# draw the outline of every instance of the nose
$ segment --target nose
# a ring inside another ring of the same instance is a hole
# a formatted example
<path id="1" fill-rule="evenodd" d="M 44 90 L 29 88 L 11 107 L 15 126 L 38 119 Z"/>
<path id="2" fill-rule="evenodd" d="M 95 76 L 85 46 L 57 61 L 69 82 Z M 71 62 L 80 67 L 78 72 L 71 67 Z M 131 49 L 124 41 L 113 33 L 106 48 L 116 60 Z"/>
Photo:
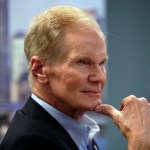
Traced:
<path id="1" fill-rule="evenodd" d="M 106 70 L 105 66 L 101 66 L 97 65 L 99 66 L 92 67 L 92 69 L 89 75 L 88 80 L 91 82 L 96 83 L 100 83 L 105 84 L 106 80 Z"/>

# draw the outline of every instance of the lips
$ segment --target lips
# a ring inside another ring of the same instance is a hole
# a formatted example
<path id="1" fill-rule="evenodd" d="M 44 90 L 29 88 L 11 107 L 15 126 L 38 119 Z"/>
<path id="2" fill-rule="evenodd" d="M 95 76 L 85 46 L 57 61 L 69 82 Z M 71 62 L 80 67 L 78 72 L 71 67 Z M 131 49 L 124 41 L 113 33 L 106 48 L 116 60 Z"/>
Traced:
<path id="1" fill-rule="evenodd" d="M 83 91 L 81 92 L 91 97 L 100 97 L 101 94 L 100 91 L 94 90 L 85 90 L 87 91 Z"/>

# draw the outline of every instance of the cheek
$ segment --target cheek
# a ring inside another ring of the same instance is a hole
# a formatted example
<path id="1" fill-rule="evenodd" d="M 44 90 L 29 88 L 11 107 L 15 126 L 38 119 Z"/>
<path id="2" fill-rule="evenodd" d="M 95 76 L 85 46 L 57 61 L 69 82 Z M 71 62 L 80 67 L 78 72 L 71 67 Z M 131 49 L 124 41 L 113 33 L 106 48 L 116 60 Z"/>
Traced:
<path id="1" fill-rule="evenodd" d="M 77 73 L 75 73 L 71 72 L 73 73 L 68 73 L 64 75 L 63 82 L 64 80 L 64 85 L 65 85 L 67 90 L 70 91 L 75 91 L 80 88 L 83 84 L 83 80 L 84 81 L 82 76 Z"/>
<path id="2" fill-rule="evenodd" d="M 103 68 L 103 79 L 104 77 L 103 81 L 104 79 L 104 84 L 105 84 L 107 79 L 107 75 L 106 68 Z"/>

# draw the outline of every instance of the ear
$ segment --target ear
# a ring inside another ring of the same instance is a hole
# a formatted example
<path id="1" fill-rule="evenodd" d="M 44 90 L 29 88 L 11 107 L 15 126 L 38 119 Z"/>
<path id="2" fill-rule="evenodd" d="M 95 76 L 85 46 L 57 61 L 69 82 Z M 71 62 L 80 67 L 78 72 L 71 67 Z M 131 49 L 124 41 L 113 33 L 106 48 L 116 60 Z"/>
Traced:
<path id="1" fill-rule="evenodd" d="M 41 59 L 37 56 L 33 56 L 31 59 L 30 64 L 30 66 L 33 78 L 37 78 L 35 79 L 37 80 L 41 83 L 46 83 L 48 80 L 46 75 L 44 71 L 44 64 Z"/>

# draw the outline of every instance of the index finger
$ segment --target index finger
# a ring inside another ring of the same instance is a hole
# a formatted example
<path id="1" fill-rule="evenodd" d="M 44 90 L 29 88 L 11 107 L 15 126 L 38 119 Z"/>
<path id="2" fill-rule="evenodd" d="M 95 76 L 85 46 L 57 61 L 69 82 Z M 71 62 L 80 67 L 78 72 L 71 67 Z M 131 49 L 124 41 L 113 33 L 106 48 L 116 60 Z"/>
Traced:
<path id="1" fill-rule="evenodd" d="M 119 111 L 112 106 L 107 104 L 100 104 L 102 105 L 98 105 L 95 109 L 96 112 L 99 113 L 100 113 L 107 116 L 112 118 L 113 120 L 116 116 L 120 115 L 120 111 Z"/>

